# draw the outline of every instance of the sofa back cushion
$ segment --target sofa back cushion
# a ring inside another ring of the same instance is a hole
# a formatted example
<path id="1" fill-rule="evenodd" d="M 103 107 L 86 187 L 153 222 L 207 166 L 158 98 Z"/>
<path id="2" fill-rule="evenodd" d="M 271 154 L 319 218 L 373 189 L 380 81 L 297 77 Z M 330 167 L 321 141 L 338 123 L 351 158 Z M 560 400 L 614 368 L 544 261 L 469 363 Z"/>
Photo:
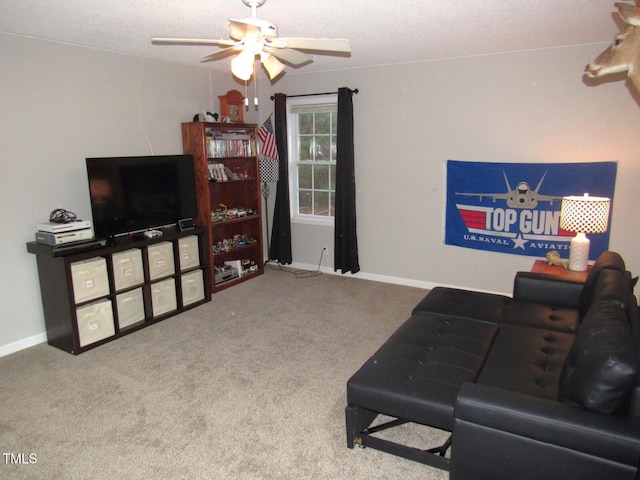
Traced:
<path id="1" fill-rule="evenodd" d="M 638 366 L 637 351 L 624 307 L 616 302 L 601 300 L 592 305 L 582 323 L 563 366 L 559 387 L 560 399 L 564 402 L 571 403 L 602 414 L 612 414 L 617 412 L 624 406 L 635 383 Z"/>
<path id="2" fill-rule="evenodd" d="M 598 258 L 590 270 L 581 293 L 579 308 L 581 318 L 584 318 L 591 304 L 600 273 L 607 270 L 617 270 L 623 272 L 626 270 L 625 264 L 622 258 L 618 253 L 610 251 L 604 251 Z"/>
<path id="3" fill-rule="evenodd" d="M 631 277 L 630 272 L 610 269 L 601 271 L 593 289 L 591 302 L 592 304 L 603 300 L 617 303 L 625 308 L 629 299 L 629 295 L 632 294 Z"/>

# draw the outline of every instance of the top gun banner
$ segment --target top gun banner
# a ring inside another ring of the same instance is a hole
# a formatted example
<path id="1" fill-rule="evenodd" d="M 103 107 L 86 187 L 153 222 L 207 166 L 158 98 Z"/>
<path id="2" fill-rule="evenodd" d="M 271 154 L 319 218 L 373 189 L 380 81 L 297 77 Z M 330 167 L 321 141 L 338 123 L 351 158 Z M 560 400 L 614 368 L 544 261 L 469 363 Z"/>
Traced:
<path id="1" fill-rule="evenodd" d="M 557 250 L 562 258 L 568 258 L 570 242 L 575 233 L 560 230 L 560 210 L 563 196 L 588 194 L 592 196 L 609 197 L 613 201 L 617 166 L 616 162 L 552 164 L 492 163 L 447 160 L 446 164 L 447 178 L 445 236 L 445 244 L 496 252 L 542 257 L 552 250 Z M 609 246 L 609 232 L 602 234 L 586 234 L 591 241 L 590 260 L 596 259 Z"/>

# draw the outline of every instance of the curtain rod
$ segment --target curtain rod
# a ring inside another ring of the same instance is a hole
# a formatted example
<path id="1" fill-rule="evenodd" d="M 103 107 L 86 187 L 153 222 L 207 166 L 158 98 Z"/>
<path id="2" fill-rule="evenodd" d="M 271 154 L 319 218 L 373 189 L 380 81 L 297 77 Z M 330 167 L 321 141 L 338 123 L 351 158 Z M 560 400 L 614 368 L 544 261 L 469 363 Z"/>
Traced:
<path id="1" fill-rule="evenodd" d="M 286 95 L 288 99 L 289 98 L 302 97 L 313 96 L 326 95 L 335 94 L 338 92 L 325 92 L 323 93 L 311 93 L 307 94 L 291 95 Z M 349 90 L 353 93 L 358 95 L 359 91 L 356 87 L 356 89 L 351 89 Z M 274 100 L 275 98 L 276 97 L 272 95 L 269 99 Z"/>

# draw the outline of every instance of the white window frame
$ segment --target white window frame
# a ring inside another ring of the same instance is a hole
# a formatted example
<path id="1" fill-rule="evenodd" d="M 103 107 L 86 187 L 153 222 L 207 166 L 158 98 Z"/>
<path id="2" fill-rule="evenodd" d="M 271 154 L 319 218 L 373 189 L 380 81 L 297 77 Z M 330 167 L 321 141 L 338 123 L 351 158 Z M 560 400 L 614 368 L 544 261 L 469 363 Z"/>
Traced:
<path id="1" fill-rule="evenodd" d="M 299 150 L 298 145 L 299 140 L 297 114 L 307 111 L 329 107 L 335 110 L 337 115 L 337 94 L 322 95 L 292 98 L 287 98 L 287 121 L 288 137 L 287 141 L 289 166 L 290 210 L 291 221 L 297 223 L 302 223 L 327 226 L 333 226 L 335 222 L 335 216 L 323 216 L 303 214 L 298 213 L 299 209 L 299 190 L 297 166 L 301 163 L 298 158 L 298 154 Z"/>

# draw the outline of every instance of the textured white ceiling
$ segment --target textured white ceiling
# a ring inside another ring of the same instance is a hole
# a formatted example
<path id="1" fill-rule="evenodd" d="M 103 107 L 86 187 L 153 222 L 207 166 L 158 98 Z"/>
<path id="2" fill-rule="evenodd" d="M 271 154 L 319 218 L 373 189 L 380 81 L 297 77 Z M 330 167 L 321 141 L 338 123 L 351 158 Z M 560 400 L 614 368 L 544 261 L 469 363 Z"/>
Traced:
<path id="1" fill-rule="evenodd" d="M 284 0 L 268 0 L 258 11 L 258 17 L 276 23 L 280 37 L 332 37 L 350 39 L 352 56 L 336 57 L 314 54 L 314 62 L 299 68 L 304 72 L 333 70 L 553 47 L 609 42 L 620 28 L 612 0 Z M 251 15 L 251 10 L 238 0 L 0 0 L 0 32 L 27 36 L 188 64 L 198 65 L 201 56 L 217 51 L 217 47 L 189 46 L 154 46 L 150 41 L 152 36 L 228 39 L 227 18 L 243 18 Z M 229 59 L 202 64 L 227 71 Z M 287 72 L 296 73 L 289 66 Z"/>

